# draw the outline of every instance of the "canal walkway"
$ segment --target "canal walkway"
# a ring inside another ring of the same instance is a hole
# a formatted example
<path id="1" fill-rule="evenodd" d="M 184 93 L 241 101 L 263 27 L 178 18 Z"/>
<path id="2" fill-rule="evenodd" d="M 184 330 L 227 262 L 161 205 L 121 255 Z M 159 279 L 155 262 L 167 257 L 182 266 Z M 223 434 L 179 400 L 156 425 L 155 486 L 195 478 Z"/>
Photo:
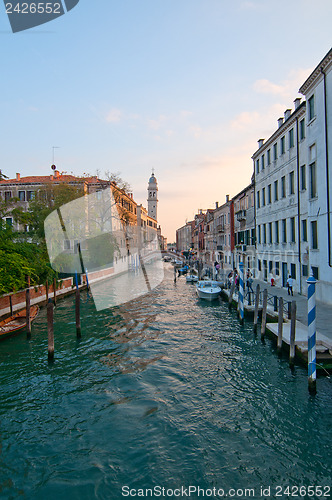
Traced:
<path id="1" fill-rule="evenodd" d="M 279 297 L 283 297 L 284 301 L 290 301 L 295 300 L 297 307 L 297 321 L 302 324 L 305 329 L 307 329 L 307 297 L 306 297 L 295 292 L 293 296 L 288 295 L 288 292 L 286 288 L 273 287 L 266 282 L 255 279 L 253 286 L 254 290 L 258 283 L 261 291 L 267 289 L 270 295 L 276 295 Z M 317 301 L 316 302 L 316 328 L 318 332 L 328 338 L 332 341 L 332 308 L 330 305 Z"/>

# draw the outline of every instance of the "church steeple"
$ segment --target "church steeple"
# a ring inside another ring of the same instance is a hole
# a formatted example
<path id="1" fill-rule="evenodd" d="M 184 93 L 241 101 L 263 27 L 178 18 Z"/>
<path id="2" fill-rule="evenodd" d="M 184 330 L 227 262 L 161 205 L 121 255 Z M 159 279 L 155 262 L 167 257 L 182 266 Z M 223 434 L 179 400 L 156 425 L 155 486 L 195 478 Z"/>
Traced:
<path id="1" fill-rule="evenodd" d="M 157 180 L 154 174 L 154 169 L 152 169 L 152 173 L 148 184 L 148 215 L 156 220 L 157 220 L 157 205 L 158 201 L 157 197 L 158 193 Z"/>

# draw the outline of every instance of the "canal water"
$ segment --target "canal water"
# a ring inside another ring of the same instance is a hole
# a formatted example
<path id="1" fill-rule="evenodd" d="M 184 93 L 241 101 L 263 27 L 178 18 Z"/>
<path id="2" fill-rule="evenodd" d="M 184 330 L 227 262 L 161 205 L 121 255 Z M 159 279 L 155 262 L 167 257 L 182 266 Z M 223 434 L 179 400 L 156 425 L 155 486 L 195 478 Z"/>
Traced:
<path id="1" fill-rule="evenodd" d="M 33 324 L 32 339 L 27 341 L 24 333 L 0 343 L 0 499 L 69 500 L 133 498 L 134 494 L 152 498 L 206 498 L 215 492 L 235 498 L 289 498 L 293 492 L 302 498 L 329 498 L 331 494 L 332 382 L 326 377 L 318 379 L 318 392 L 315 397 L 308 395 L 306 369 L 299 365 L 291 372 L 286 358 L 278 358 L 273 342 L 268 339 L 264 343 L 254 334 L 250 323 L 241 328 L 234 312 L 229 312 L 226 303 L 207 304 L 197 299 L 194 287 L 181 278 L 174 284 L 172 266 L 166 265 L 164 282 L 150 294 L 122 306 L 96 312 L 92 299 L 82 294 L 82 340 L 76 340 L 73 297 L 59 302 L 55 312 L 55 363 L 47 363 L 47 332 L 45 307 Z"/>

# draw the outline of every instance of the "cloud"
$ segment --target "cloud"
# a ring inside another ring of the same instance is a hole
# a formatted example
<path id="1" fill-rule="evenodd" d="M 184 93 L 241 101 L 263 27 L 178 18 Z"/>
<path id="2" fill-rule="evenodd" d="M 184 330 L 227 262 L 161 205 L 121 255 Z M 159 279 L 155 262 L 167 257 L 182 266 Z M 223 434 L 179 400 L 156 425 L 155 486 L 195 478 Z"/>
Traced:
<path id="1" fill-rule="evenodd" d="M 313 68 L 298 68 L 291 71 L 286 79 L 281 81 L 277 83 L 271 81 L 267 79 L 260 79 L 255 81 L 253 85 L 253 90 L 259 94 L 265 94 L 273 96 L 279 96 L 286 99 L 290 101 L 294 99 L 298 93 L 298 90 L 302 83 L 307 79 L 308 75 L 312 72 Z"/>
<path id="2" fill-rule="evenodd" d="M 122 117 L 123 114 L 121 110 L 117 109 L 114 108 L 109 111 L 106 116 L 106 121 L 109 123 L 115 123 L 120 121 Z"/>
<path id="3" fill-rule="evenodd" d="M 245 2 L 241 2 L 239 9 L 242 10 L 255 10 L 259 8 L 259 6 L 258 4 L 251 1 L 243 1 Z"/>
<path id="4" fill-rule="evenodd" d="M 238 115 L 231 121 L 230 125 L 232 129 L 238 130 L 242 130 L 246 129 L 254 124 L 258 123 L 260 119 L 260 115 L 257 111 L 253 112 L 244 111 Z"/>
<path id="5" fill-rule="evenodd" d="M 158 115 L 160 116 L 156 119 L 149 119 L 147 120 L 147 124 L 149 128 L 154 130 L 158 130 L 164 125 L 167 120 L 167 117 L 164 115 Z"/>

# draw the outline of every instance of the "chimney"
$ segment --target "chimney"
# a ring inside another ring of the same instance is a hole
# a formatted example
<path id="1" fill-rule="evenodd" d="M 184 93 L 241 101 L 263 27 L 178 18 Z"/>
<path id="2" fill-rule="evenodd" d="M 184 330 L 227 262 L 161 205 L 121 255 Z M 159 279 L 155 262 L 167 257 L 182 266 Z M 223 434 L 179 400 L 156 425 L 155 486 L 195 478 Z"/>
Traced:
<path id="1" fill-rule="evenodd" d="M 16 173 L 16 180 L 19 181 L 20 181 L 20 173 Z"/>
<path id="2" fill-rule="evenodd" d="M 301 100 L 301 98 L 297 98 L 294 100 L 295 110 L 298 109 L 299 105 L 300 106 L 302 98 Z"/>
<path id="3" fill-rule="evenodd" d="M 219 201 L 215 202 L 215 208 L 218 209 L 219 207 L 219 203 L 217 202 Z"/>
<path id="4" fill-rule="evenodd" d="M 282 126 L 284 119 L 283 117 L 282 117 L 278 119 L 278 128 L 280 128 Z"/>
<path id="5" fill-rule="evenodd" d="M 226 203 L 230 202 L 229 201 L 229 195 L 226 195 Z"/>
<path id="6" fill-rule="evenodd" d="M 55 174 L 55 178 L 57 179 L 61 176 L 60 175 L 59 171 L 56 170 L 54 174 Z"/>
<path id="7" fill-rule="evenodd" d="M 258 143 L 259 148 L 261 148 L 263 146 L 264 140 L 265 139 L 260 139 L 259 138 Z"/>
<path id="8" fill-rule="evenodd" d="M 285 122 L 290 116 L 291 114 L 291 109 L 287 109 L 284 113 L 284 118 Z"/>

